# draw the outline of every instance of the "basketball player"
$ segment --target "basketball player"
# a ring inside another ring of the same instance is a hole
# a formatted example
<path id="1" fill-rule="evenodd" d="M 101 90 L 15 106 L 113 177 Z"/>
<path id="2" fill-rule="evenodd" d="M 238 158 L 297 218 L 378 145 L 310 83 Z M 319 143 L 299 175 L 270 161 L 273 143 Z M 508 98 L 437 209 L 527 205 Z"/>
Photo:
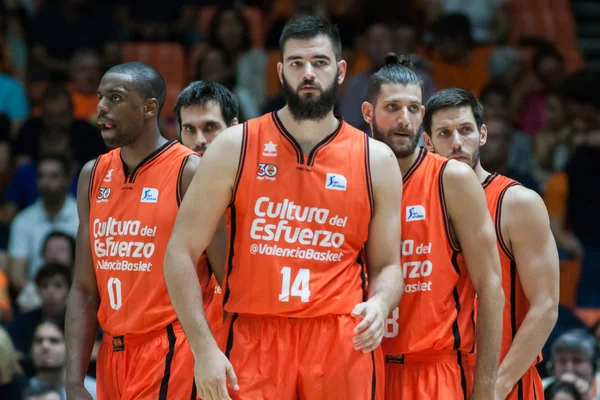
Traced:
<path id="1" fill-rule="evenodd" d="M 195 377 L 199 395 L 204 399 L 297 399 L 382 399 L 383 360 L 379 345 L 383 335 L 385 317 L 398 303 L 404 285 L 399 264 L 401 174 L 389 147 L 374 141 L 336 117 L 332 113 L 338 87 L 345 77 L 346 63 L 342 58 L 338 28 L 317 17 L 295 19 L 286 25 L 280 39 L 282 61 L 278 65 L 278 74 L 283 85 L 287 105 L 278 111 L 230 128 L 215 139 L 206 152 L 190 187 L 188 198 L 183 203 L 167 250 L 164 273 L 173 304 L 188 336 L 195 359 Z M 203 314 L 199 284 L 194 279 L 194 262 L 208 244 L 221 215 L 226 209 L 230 226 L 230 240 L 224 287 L 224 309 L 233 315 L 224 355 L 216 346 Z M 369 285 L 367 294 L 363 248 L 366 252 Z M 226 375 L 231 385 L 230 394 L 226 386 Z"/>
<path id="2" fill-rule="evenodd" d="M 390 52 L 385 59 L 385 66 L 371 76 L 366 101 L 363 105 L 363 117 L 371 126 L 374 137 L 392 148 L 403 173 L 402 224 L 402 265 L 405 282 L 405 292 L 398 308 L 393 310 L 387 322 L 386 337 L 382 344 L 386 360 L 386 399 L 493 399 L 496 379 L 501 338 L 503 297 L 499 262 L 492 221 L 487 210 L 484 193 L 473 171 L 459 162 L 443 158 L 417 146 L 424 109 L 422 105 L 423 83 L 411 69 L 409 60 Z M 476 338 L 480 349 L 475 379 L 467 361 L 467 354 L 473 351 Z M 474 323 L 474 304 L 476 292 L 480 301 L 479 325 L 476 334 Z"/>
<path id="3" fill-rule="evenodd" d="M 541 360 L 538 356 L 557 319 L 559 294 L 559 262 L 557 248 L 549 226 L 549 217 L 542 199 L 535 192 L 504 176 L 484 170 L 481 165 L 479 147 L 485 145 L 488 138 L 486 126 L 483 122 L 483 108 L 480 102 L 470 93 L 462 89 L 451 88 L 442 90 L 434 95 L 427 103 L 424 119 L 424 141 L 429 151 L 463 162 L 473 168 L 483 186 L 487 200 L 488 207 L 496 228 L 496 236 L 502 268 L 502 279 L 505 298 L 502 344 L 495 398 L 517 400 L 542 398 L 543 386 L 535 365 Z"/>
<path id="4" fill-rule="evenodd" d="M 103 76 L 98 91 L 98 121 L 104 141 L 112 151 L 85 165 L 80 176 L 78 191 L 79 227 L 77 244 L 75 277 L 68 301 L 66 327 L 68 357 L 67 366 L 67 390 L 69 399 L 92 399 L 82 386 L 99 323 L 105 332 L 97 361 L 97 399 L 189 399 L 192 393 L 193 371 L 193 356 L 169 299 L 162 272 L 162 265 L 168 239 L 181 201 L 197 168 L 199 157 L 174 140 L 168 141 L 161 136 L 158 127 L 158 118 L 166 96 L 165 82 L 158 72 L 146 64 L 135 62 L 114 66 Z"/>
<path id="5" fill-rule="evenodd" d="M 178 119 L 180 131 L 179 141 L 185 146 L 201 155 L 215 138 L 228 127 L 238 124 L 239 102 L 235 94 L 220 84 L 207 81 L 194 81 L 180 93 L 174 107 L 174 112 Z M 219 330 L 225 328 L 222 304 L 222 293 L 220 285 L 223 280 L 223 275 L 216 279 L 205 252 L 198 261 L 197 269 L 201 284 L 207 284 L 202 286 L 203 302 L 208 322 L 215 337 L 223 338 Z M 223 266 L 225 261 L 228 236 L 224 217 L 221 222 L 211 243 L 219 248 L 219 260 L 214 260 Z M 221 342 L 219 347 L 224 350 L 225 343 Z M 224 267 L 217 269 L 224 271 Z"/>

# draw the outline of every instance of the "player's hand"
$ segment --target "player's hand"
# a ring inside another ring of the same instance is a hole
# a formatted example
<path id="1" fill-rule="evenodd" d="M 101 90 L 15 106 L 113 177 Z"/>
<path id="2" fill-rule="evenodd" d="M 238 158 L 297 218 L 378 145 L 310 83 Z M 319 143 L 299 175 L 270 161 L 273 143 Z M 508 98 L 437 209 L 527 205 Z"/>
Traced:
<path id="1" fill-rule="evenodd" d="M 194 374 L 197 390 L 197 395 L 204 400 L 230 400 L 227 389 L 227 378 L 234 390 L 239 390 L 237 379 L 231 364 L 225 355 L 215 346 L 200 357 L 195 358 Z"/>
<path id="2" fill-rule="evenodd" d="M 354 332 L 356 335 L 353 340 L 355 350 L 362 350 L 366 353 L 374 350 L 380 344 L 384 334 L 386 313 L 383 306 L 374 300 L 370 300 L 356 305 L 351 315 L 355 317 L 359 317 L 363 320 L 355 327 Z"/>
<path id="3" fill-rule="evenodd" d="M 66 385 L 66 396 L 67 400 L 93 400 L 93 398 L 89 392 L 86 389 L 83 384 L 78 384 L 76 385 Z"/>

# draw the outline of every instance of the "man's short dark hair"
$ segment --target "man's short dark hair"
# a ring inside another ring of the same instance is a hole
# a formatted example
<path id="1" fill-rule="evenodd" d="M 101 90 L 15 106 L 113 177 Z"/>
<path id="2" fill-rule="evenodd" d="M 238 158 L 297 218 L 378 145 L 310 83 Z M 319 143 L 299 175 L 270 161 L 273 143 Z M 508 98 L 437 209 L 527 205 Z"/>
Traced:
<path id="1" fill-rule="evenodd" d="M 73 109 L 73 105 L 71 96 L 67 88 L 63 85 L 59 83 L 50 83 L 42 93 L 41 102 L 44 103 L 52 103 L 64 99 L 68 102 L 70 109 Z"/>
<path id="2" fill-rule="evenodd" d="M 43 281 L 44 281 L 55 276 L 62 276 L 65 280 L 69 288 L 71 286 L 72 280 L 71 272 L 69 267 L 62 264 L 56 263 L 47 263 L 38 271 L 35 280 L 37 286 L 39 287 Z"/>
<path id="3" fill-rule="evenodd" d="M 166 100 L 166 84 L 164 79 L 160 73 L 153 67 L 142 62 L 129 62 L 122 64 L 116 65 L 110 68 L 107 73 L 123 74 L 130 77 L 136 92 L 145 100 L 153 98 L 157 99 L 158 103 L 158 108 L 157 119 Z"/>
<path id="4" fill-rule="evenodd" d="M 51 231 L 46 237 L 43 244 L 42 249 L 42 255 L 46 253 L 46 248 L 50 240 L 56 237 L 64 239 L 70 244 L 72 260 L 75 260 L 75 251 L 76 241 L 74 237 L 64 232 L 60 231 Z"/>
<path id="5" fill-rule="evenodd" d="M 446 38 L 451 38 L 456 39 L 461 37 L 465 39 L 467 47 L 471 47 L 475 44 L 472 35 L 472 27 L 468 16 L 462 13 L 450 13 L 441 16 L 438 20 L 433 23 L 431 27 L 431 31 L 435 39 Z"/>
<path id="6" fill-rule="evenodd" d="M 23 391 L 22 396 L 22 400 L 27 400 L 30 398 L 34 398 L 49 395 L 47 394 L 56 393 L 60 398 L 61 393 L 58 387 L 54 385 L 48 383 L 42 382 L 37 382 L 34 384 L 29 386 Z"/>
<path id="7" fill-rule="evenodd" d="M 439 91 L 432 96 L 425 105 L 425 112 L 423 120 L 423 128 L 426 133 L 431 134 L 432 126 L 432 118 L 434 113 L 440 109 L 449 108 L 455 108 L 465 106 L 469 106 L 472 112 L 478 129 L 480 129 L 483 124 L 483 107 L 474 95 L 464 89 L 456 88 L 447 88 Z"/>
<path id="8" fill-rule="evenodd" d="M 342 56 L 342 47 L 340 35 L 338 27 L 317 16 L 304 16 L 292 20 L 285 25 L 279 40 L 279 46 L 282 58 L 285 45 L 288 40 L 292 39 L 309 40 L 321 35 L 325 36 L 330 40 L 336 60 L 340 60 Z"/>
<path id="9" fill-rule="evenodd" d="M 235 94 L 221 84 L 208 81 L 201 80 L 193 82 L 184 89 L 178 97 L 174 107 L 174 112 L 177 118 L 180 128 L 182 123 L 181 116 L 181 109 L 193 106 L 205 106 L 209 103 L 214 102 L 219 105 L 223 118 L 227 126 L 231 126 L 233 119 L 238 118 L 239 112 L 239 102 Z"/>
<path id="10" fill-rule="evenodd" d="M 498 95 L 502 97 L 505 104 L 508 104 L 510 101 L 511 93 L 509 89 L 504 85 L 498 82 L 491 82 L 486 85 L 481 91 L 479 98 L 482 103 L 485 103 L 485 99 L 489 96 L 493 94 Z"/>
<path id="11" fill-rule="evenodd" d="M 71 172 L 72 167 L 72 163 L 69 157 L 65 155 L 57 153 L 51 153 L 45 154 L 40 156 L 37 162 L 37 166 L 38 172 L 40 166 L 43 162 L 50 161 L 54 161 L 60 164 L 61 168 L 65 175 L 65 176 L 69 176 Z"/>
<path id="12" fill-rule="evenodd" d="M 367 101 L 374 105 L 376 104 L 382 85 L 386 84 L 418 85 L 421 89 L 421 93 L 423 96 L 424 85 L 422 79 L 413 71 L 411 61 L 406 57 L 397 55 L 396 53 L 389 53 L 385 56 L 384 65 L 381 69 L 369 77 L 367 93 Z"/>

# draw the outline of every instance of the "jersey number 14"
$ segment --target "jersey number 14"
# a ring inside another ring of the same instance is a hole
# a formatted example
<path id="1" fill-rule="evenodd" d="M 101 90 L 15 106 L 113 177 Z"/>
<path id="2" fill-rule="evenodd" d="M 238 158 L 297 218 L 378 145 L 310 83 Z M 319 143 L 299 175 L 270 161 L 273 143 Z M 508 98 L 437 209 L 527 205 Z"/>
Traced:
<path id="1" fill-rule="evenodd" d="M 281 292 L 279 295 L 279 301 L 284 302 L 290 302 L 290 295 L 293 296 L 300 297 L 301 302 L 308 302 L 310 295 L 309 283 L 310 283 L 310 269 L 299 269 L 297 274 L 290 288 L 291 276 L 291 267 L 283 267 L 281 271 L 282 279 L 282 287 Z"/>

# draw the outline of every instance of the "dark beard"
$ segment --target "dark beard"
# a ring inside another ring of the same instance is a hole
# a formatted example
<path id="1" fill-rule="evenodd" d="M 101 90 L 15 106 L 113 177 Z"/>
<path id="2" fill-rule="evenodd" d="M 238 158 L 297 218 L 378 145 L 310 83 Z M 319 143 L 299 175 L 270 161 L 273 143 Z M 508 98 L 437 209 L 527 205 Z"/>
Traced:
<path id="1" fill-rule="evenodd" d="M 338 84 L 337 75 L 330 87 L 324 90 L 319 85 L 320 95 L 314 94 L 303 99 L 289 84 L 283 76 L 283 95 L 292 116 L 296 121 L 311 120 L 322 120 L 332 111 L 337 99 Z M 299 86 L 300 87 L 307 84 L 316 85 L 314 82 L 304 80 Z"/>
<path id="2" fill-rule="evenodd" d="M 394 153 L 397 158 L 402 159 L 411 156 L 414 152 L 418 145 L 419 139 L 419 133 L 416 134 L 414 140 L 407 145 L 400 145 L 389 140 L 388 139 L 390 135 L 393 135 L 393 132 L 403 131 L 401 128 L 391 130 L 387 132 L 384 132 L 378 128 L 375 115 L 373 112 L 372 128 L 373 132 L 373 138 L 386 144 Z M 414 134 L 408 130 L 407 130 L 403 130 L 408 134 Z"/>

